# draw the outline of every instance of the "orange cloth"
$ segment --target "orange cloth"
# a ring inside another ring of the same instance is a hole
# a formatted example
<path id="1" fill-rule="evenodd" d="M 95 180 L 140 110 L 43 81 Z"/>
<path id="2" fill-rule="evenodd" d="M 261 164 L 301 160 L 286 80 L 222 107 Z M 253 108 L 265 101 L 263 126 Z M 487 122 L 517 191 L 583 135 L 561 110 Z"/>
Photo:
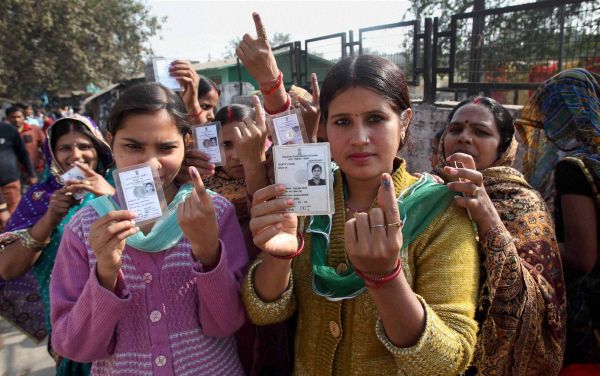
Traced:
<path id="1" fill-rule="evenodd" d="M 36 126 L 30 126 L 29 124 L 25 123 L 23 127 L 20 131 L 21 137 L 29 155 L 31 162 L 34 167 L 35 171 L 39 173 L 44 171 L 45 166 L 45 158 L 43 150 L 43 146 L 46 141 L 46 136 L 42 129 Z"/>

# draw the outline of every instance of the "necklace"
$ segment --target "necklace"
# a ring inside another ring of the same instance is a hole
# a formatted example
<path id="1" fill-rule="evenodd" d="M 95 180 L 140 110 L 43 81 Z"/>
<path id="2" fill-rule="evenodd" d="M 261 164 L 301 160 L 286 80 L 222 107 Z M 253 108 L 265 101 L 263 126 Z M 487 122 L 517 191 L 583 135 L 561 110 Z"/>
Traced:
<path id="1" fill-rule="evenodd" d="M 344 201 L 344 205 L 346 210 L 349 212 L 354 213 L 365 212 L 370 209 L 371 205 L 367 207 L 361 208 L 357 208 L 353 207 L 346 202 L 348 201 Z"/>

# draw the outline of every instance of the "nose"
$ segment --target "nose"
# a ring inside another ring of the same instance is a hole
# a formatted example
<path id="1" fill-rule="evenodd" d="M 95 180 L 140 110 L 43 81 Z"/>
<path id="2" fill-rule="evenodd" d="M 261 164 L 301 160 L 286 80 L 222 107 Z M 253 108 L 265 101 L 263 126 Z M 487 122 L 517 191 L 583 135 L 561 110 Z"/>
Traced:
<path id="1" fill-rule="evenodd" d="M 465 129 L 460 133 L 459 138 L 459 142 L 467 143 L 471 143 L 472 141 L 472 136 L 470 132 L 467 130 Z"/>
<path id="2" fill-rule="evenodd" d="M 365 145 L 369 143 L 369 133 L 367 127 L 360 120 L 356 120 L 354 125 L 352 128 L 352 134 L 351 145 Z"/>
<path id="3" fill-rule="evenodd" d="M 211 109 L 207 114 L 207 118 L 209 121 L 213 121 L 214 119 L 214 109 Z"/>
<path id="4" fill-rule="evenodd" d="M 72 150 L 73 150 L 72 155 L 73 159 L 76 161 L 81 160 L 83 155 L 83 154 L 79 147 L 75 146 Z"/>

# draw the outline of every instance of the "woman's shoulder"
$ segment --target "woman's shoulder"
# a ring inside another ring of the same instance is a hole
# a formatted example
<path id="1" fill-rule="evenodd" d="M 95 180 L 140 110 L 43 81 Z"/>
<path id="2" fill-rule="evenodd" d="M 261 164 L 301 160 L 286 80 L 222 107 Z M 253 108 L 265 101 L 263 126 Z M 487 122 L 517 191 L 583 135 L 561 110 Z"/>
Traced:
<path id="1" fill-rule="evenodd" d="M 74 213 L 66 226 L 83 237 L 83 233 L 88 232 L 90 226 L 94 222 L 99 218 L 99 214 L 96 211 L 91 205 L 87 204 Z"/>

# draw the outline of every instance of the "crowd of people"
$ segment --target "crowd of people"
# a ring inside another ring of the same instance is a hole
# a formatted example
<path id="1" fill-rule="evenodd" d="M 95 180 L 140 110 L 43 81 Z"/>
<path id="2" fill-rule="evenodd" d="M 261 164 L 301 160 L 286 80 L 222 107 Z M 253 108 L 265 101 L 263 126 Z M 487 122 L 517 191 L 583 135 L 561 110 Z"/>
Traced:
<path id="1" fill-rule="evenodd" d="M 600 77 L 581 68 L 561 72 L 542 85 L 515 120 L 505 106 L 490 98 L 478 96 L 459 103 L 450 112 L 446 126 L 432 138 L 431 173 L 410 171 L 398 154 L 407 144 L 413 112 L 406 79 L 397 65 L 382 57 L 364 55 L 342 59 L 329 70 L 320 88 L 315 74 L 311 75 L 312 93 L 287 92 L 259 14 L 253 14 L 257 36 L 245 35 L 235 53 L 258 84 L 263 100 L 254 95 L 252 107 L 236 103 L 217 109 L 220 93 L 216 83 L 196 73 L 188 61 L 174 60 L 169 70 L 183 88 L 178 94 L 156 83 L 140 84 L 122 93 L 111 111 L 103 134 L 91 118 L 69 113 L 49 124 L 36 121 L 29 109 L 12 107 L 5 112 L 9 123 L 0 125 L 0 166 L 3 201 L 0 205 L 0 290 L 2 313 L 38 339 L 48 334 L 48 350 L 57 361 L 57 375 L 155 374 L 160 375 L 333 375 L 462 375 L 555 375 L 600 374 L 600 263 L 598 259 L 600 191 Z M 274 183 L 272 145 L 266 125 L 267 116 L 285 113 L 296 106 L 302 114 L 309 142 L 328 141 L 333 164 L 311 164 L 308 185 L 324 185 L 326 173 L 333 177 L 334 214 L 300 217 L 287 211 L 294 202 L 285 196 L 286 186 Z M 121 209 L 111 171 L 150 162 L 158 169 L 168 211 L 157 223 L 137 225 L 135 212 Z M 220 121 L 225 161 L 218 168 L 207 155 L 194 148 L 189 126 Z M 553 177 L 552 207 L 527 179 L 537 167 Z M 514 168 L 519 135 L 524 142 L 526 175 Z M 85 179 L 63 181 L 61 176 L 76 165 L 85 173 Z M 560 151 L 553 166 L 546 163 L 548 150 Z"/>

